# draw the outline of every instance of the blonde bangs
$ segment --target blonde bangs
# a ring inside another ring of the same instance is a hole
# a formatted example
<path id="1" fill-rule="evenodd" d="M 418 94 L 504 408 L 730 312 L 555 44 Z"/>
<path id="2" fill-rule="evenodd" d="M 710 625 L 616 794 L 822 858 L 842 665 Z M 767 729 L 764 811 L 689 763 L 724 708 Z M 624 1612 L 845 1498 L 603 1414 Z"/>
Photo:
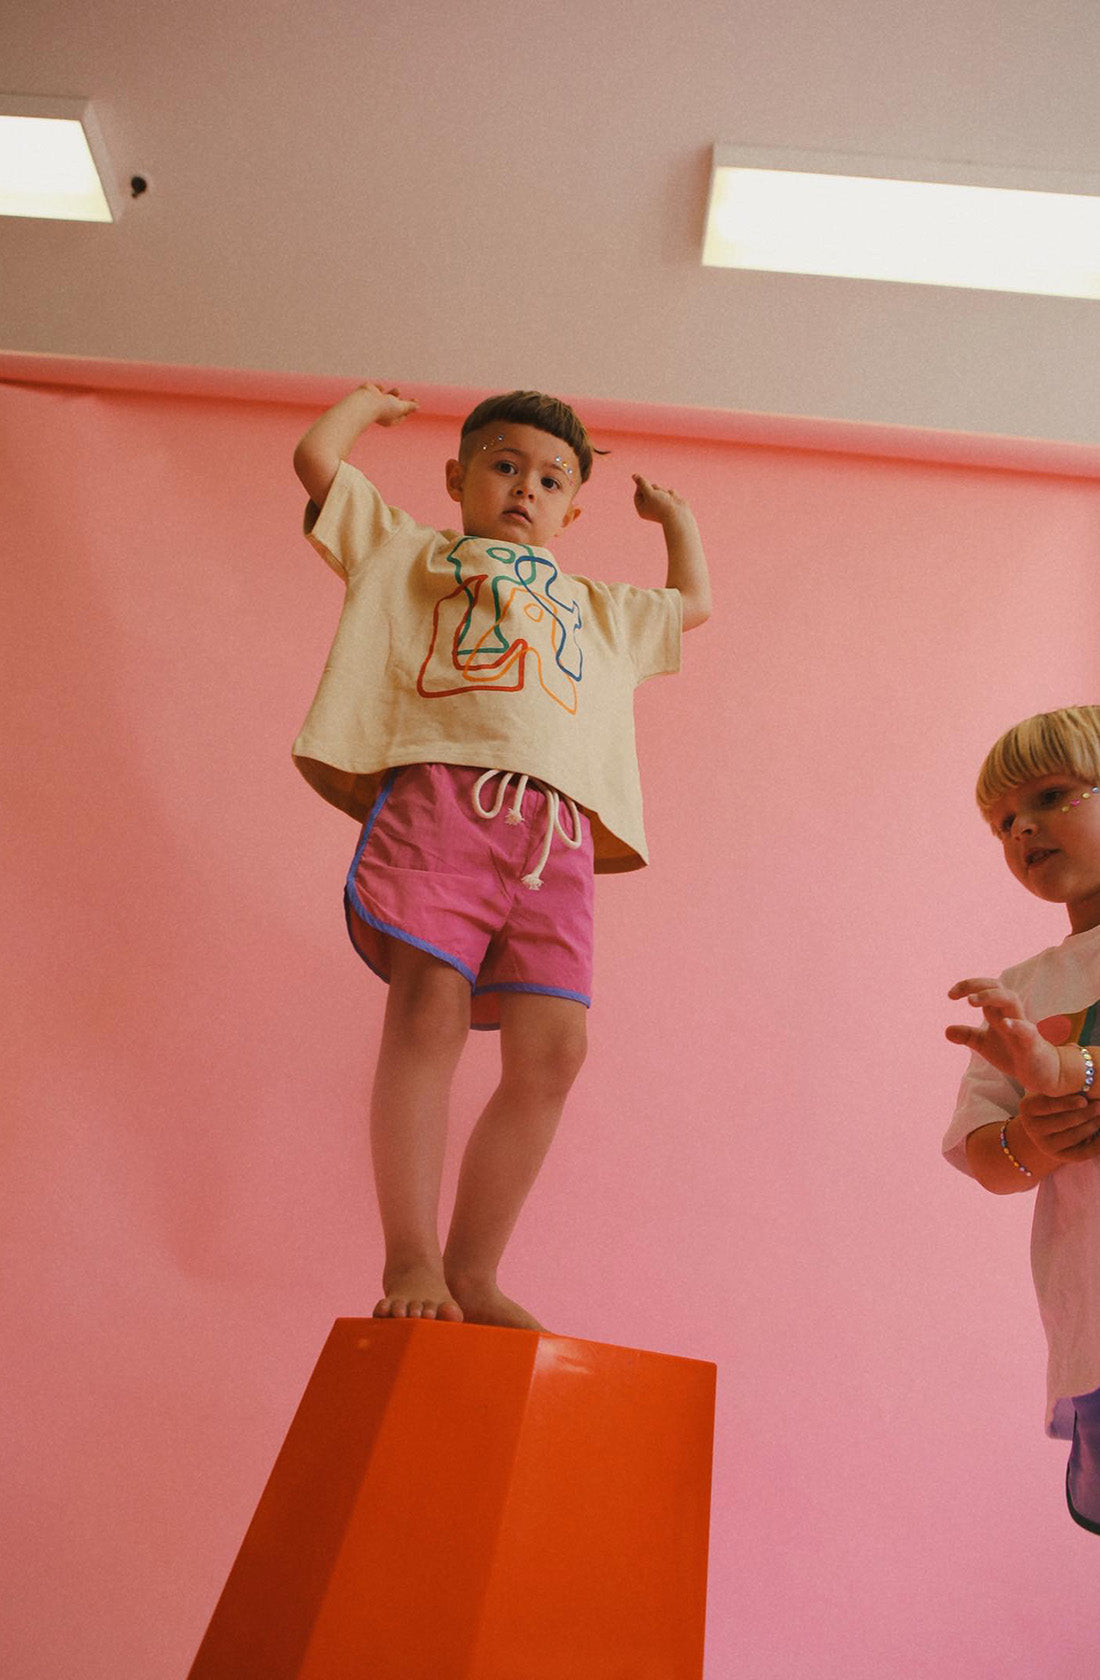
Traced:
<path id="1" fill-rule="evenodd" d="M 981 768 L 975 792 L 979 808 L 985 818 L 994 803 L 1006 793 L 1028 781 L 1049 774 L 1062 772 L 1095 783 L 1100 779 L 1100 706 L 1080 706 L 1038 714 L 1016 725 L 998 740 L 988 754 Z"/>

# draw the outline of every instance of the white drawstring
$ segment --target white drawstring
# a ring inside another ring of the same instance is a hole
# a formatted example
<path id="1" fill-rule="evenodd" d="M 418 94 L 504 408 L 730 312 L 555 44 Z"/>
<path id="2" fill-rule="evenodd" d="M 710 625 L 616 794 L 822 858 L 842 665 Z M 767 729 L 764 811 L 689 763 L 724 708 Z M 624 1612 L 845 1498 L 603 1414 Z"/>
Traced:
<path id="1" fill-rule="evenodd" d="M 473 787 L 471 797 L 475 814 L 486 820 L 492 820 L 500 813 L 514 776 L 516 783 L 512 806 L 505 818 L 507 824 L 523 824 L 522 801 L 529 782 L 545 796 L 547 808 L 547 825 L 538 861 L 534 869 L 522 878 L 522 884 L 532 890 L 538 890 L 542 884 L 541 877 L 552 847 L 555 831 L 566 846 L 572 849 L 579 848 L 583 840 L 577 807 L 570 797 L 558 793 L 556 789 L 521 773 L 491 769 L 482 773 Z M 494 804 L 488 811 L 482 805 L 480 795 L 483 784 L 495 777 L 499 777 Z M 572 834 L 567 833 L 560 821 L 560 810 L 562 803 L 568 808 L 572 821 Z"/>

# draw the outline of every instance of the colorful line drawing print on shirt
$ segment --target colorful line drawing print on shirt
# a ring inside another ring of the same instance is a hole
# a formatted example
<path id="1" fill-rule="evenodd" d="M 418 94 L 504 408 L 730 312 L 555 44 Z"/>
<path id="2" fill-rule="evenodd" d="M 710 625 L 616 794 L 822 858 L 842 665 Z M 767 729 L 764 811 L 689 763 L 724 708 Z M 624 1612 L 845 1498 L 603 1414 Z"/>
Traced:
<path id="1" fill-rule="evenodd" d="M 465 571 L 462 551 L 470 539 L 462 538 L 446 557 L 456 576 L 456 586 L 434 608 L 430 645 L 417 679 L 418 693 L 427 698 L 440 698 L 487 689 L 515 693 L 526 686 L 530 664 L 544 693 L 567 712 L 576 714 L 583 671 L 583 656 L 578 635 L 582 622 L 579 604 L 567 595 L 567 585 L 554 561 L 547 555 L 501 543 L 486 547 L 484 554 L 504 569 L 496 573 Z"/>
<path id="2" fill-rule="evenodd" d="M 1042 1038 L 1057 1047 L 1068 1044 L 1091 1045 L 1098 1041 L 1096 1030 L 1100 1003 L 1094 1003 L 1087 1008 L 1070 1014 L 1053 1015 L 1037 1023 L 1037 1029 Z"/>

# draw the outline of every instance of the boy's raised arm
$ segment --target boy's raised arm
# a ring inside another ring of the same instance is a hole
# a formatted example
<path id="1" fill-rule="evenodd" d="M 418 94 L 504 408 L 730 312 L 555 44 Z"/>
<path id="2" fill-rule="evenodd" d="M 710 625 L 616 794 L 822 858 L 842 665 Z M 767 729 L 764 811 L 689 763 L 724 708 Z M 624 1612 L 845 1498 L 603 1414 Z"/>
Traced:
<path id="1" fill-rule="evenodd" d="M 712 604 L 709 575 L 701 540 L 693 513 L 688 502 L 674 491 L 651 483 L 635 473 L 634 505 L 640 517 L 659 523 L 664 532 L 668 561 L 666 587 L 678 589 L 683 599 L 683 627 L 685 631 L 702 624 L 709 618 Z"/>
<path id="2" fill-rule="evenodd" d="M 293 460 L 294 469 L 311 500 L 319 507 L 323 504 L 341 461 L 346 459 L 358 437 L 372 424 L 393 426 L 418 407 L 415 401 L 402 398 L 396 388 L 386 389 L 374 382 L 366 382 L 353 390 L 326 411 L 305 433 L 295 449 Z"/>

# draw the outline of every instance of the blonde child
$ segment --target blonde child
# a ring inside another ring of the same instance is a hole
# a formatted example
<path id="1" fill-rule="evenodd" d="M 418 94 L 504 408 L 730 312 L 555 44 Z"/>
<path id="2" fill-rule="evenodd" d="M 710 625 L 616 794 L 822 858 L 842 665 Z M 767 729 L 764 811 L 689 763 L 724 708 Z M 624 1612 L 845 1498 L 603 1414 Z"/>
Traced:
<path id="1" fill-rule="evenodd" d="M 594 871 L 635 869 L 647 861 L 633 735 L 633 690 L 646 677 L 678 669 L 681 630 L 702 623 L 711 609 L 707 570 L 694 518 L 684 499 L 635 475 L 635 510 L 662 528 L 668 560 L 665 589 L 599 583 L 561 571 L 549 547 L 581 516 L 576 495 L 592 469 L 593 446 L 572 408 L 538 392 L 515 392 L 485 401 L 466 418 L 457 455 L 445 465 L 445 489 L 461 511 L 462 531 L 433 530 L 390 506 L 346 458 L 365 429 L 398 425 L 417 407 L 394 390 L 367 382 L 329 409 L 302 438 L 294 466 L 309 496 L 306 535 L 347 584 L 344 607 L 320 687 L 293 752 L 311 785 L 363 825 L 344 891 L 352 944 L 390 987 L 371 1103 L 372 1156 L 386 1249 L 378 1316 L 438 1318 L 537 1329 L 537 1319 L 500 1291 L 498 1266 L 585 1056 Z M 446 1245 L 438 1240 L 438 1207 L 452 1077 L 470 1026 L 500 1029 L 501 1077 L 466 1146 Z"/>
<path id="2" fill-rule="evenodd" d="M 1053 1436 L 1072 1440 L 1065 1487 L 1070 1513 L 1082 1527 L 1100 1534 L 1100 1085 L 1095 1080 L 1100 1048 L 1100 706 L 1080 706 L 1038 715 L 1017 725 L 993 745 L 976 784 L 978 806 L 1000 843 L 1012 875 L 1037 898 L 1067 906 L 1071 932 L 1063 941 L 1001 975 L 960 980 L 948 994 L 980 1010 L 981 1024 L 948 1027 L 947 1038 L 973 1052 L 943 1148 L 949 1160 L 995 1194 L 1036 1191 L 1032 1243 L 1033 1274 L 1049 1349 L 1047 1427 Z"/>

